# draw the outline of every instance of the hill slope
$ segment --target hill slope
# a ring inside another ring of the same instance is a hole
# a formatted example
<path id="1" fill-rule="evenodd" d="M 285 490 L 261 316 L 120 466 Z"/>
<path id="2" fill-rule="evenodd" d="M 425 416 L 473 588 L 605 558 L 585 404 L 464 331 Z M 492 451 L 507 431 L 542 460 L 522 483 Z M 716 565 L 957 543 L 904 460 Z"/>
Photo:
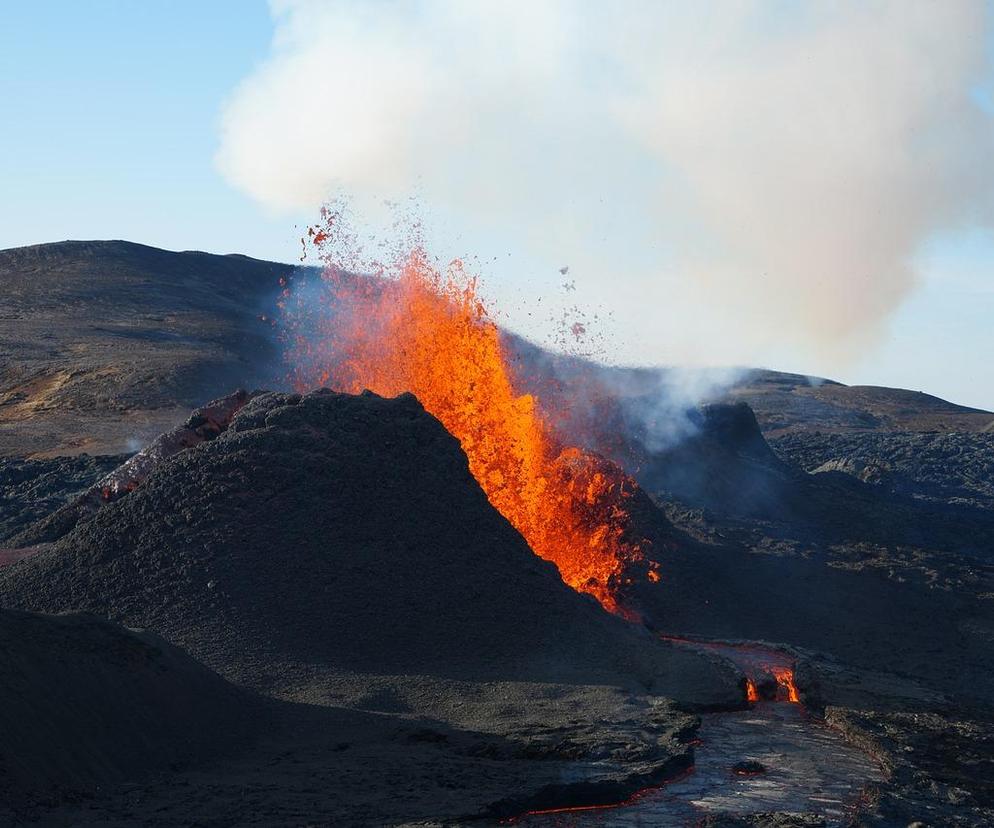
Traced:
<path id="1" fill-rule="evenodd" d="M 59 242 L 0 251 L 0 444 L 0 456 L 117 453 L 135 449 L 147 439 L 176 424 L 195 403 L 212 396 L 211 389 L 254 384 L 269 376 L 278 358 L 270 325 L 258 317 L 270 314 L 280 281 L 293 267 L 239 256 L 220 256 L 194 252 L 176 253 L 122 241 Z"/>
<path id="2" fill-rule="evenodd" d="M 994 413 L 958 405 L 922 392 L 875 386 L 848 386 L 833 381 L 765 370 L 749 372 L 728 391 L 727 399 L 747 402 L 754 411 L 764 433 L 771 438 L 792 433 L 818 431 L 838 433 L 899 431 L 906 432 L 981 432 L 994 426 Z"/>
<path id="3" fill-rule="evenodd" d="M 266 394 L 249 401 L 221 436 L 165 460 L 137 490 L 104 508 L 44 552 L 0 570 L 0 601 L 3 605 L 45 611 L 83 609 L 159 632 L 229 678 L 268 692 L 294 697 L 298 688 L 329 672 L 411 673 L 456 679 L 600 682 L 652 688 L 661 694 L 699 704 L 735 702 L 740 692 L 734 676 L 693 655 L 661 645 L 640 628 L 608 615 L 591 599 L 567 588 L 552 565 L 536 557 L 509 523 L 489 504 L 456 440 L 408 394 L 389 401 L 369 394 L 356 397 L 323 391 L 307 395 Z"/>
<path id="4" fill-rule="evenodd" d="M 280 387 L 279 350 L 271 323 L 282 277 L 311 278 L 316 271 L 241 256 L 167 251 L 125 241 L 68 241 L 0 251 L 0 457 L 44 457 L 79 454 L 115 454 L 131 450 L 181 421 L 192 406 L 241 386 Z M 744 400 L 754 409 L 762 429 L 771 436 L 814 430 L 847 432 L 869 430 L 943 431 L 980 431 L 994 423 L 994 414 L 961 407 L 924 394 L 896 389 L 857 387 L 766 370 L 747 372 L 721 399 Z M 507 340 L 546 392 L 553 385 L 573 386 L 596 375 L 620 399 L 687 380 L 667 369 L 596 368 L 582 360 L 554 356 L 513 336 Z"/>
<path id="5" fill-rule="evenodd" d="M 232 751 L 243 741 L 258 706 L 245 694 L 213 674 L 184 653 L 153 635 L 128 631 L 95 617 L 83 615 L 48 616 L 0 610 L 0 745 L 0 823 L 11 815 L 5 810 L 39 799 L 56 802 L 62 797 L 88 795 L 124 780 L 137 781 L 149 774 L 200 763 Z"/>

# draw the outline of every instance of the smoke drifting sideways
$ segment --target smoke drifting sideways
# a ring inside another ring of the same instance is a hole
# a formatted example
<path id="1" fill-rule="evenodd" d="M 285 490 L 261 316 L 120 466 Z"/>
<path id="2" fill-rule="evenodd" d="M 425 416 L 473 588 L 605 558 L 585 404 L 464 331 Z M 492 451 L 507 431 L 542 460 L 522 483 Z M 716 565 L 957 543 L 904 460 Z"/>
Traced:
<path id="1" fill-rule="evenodd" d="M 275 34 L 271 56 L 238 86 L 222 112 L 218 166 L 233 184 L 274 210 L 314 210 L 333 193 L 349 193 L 372 214 L 380 200 L 418 194 L 430 207 L 446 243 L 513 258 L 502 266 L 499 303 L 512 309 L 514 297 L 546 288 L 545 277 L 567 263 L 588 305 L 604 308 L 616 360 L 630 364 L 769 364 L 791 356 L 824 373 L 842 368 L 876 340 L 888 315 L 915 286 L 914 256 L 926 240 L 947 229 L 992 223 L 994 128 L 972 92 L 988 80 L 989 7 L 983 2 L 852 2 L 692 4 L 660 1 L 614 5 L 562 0 L 543 3 L 434 0 L 418 4 L 273 0 Z M 541 337 L 524 313 L 508 312 L 510 327 Z"/>
<path id="2" fill-rule="evenodd" d="M 493 325 L 499 341 L 501 367 L 518 395 L 531 395 L 537 415 L 553 440 L 607 456 L 634 474 L 648 458 L 676 445 L 699 430 L 696 404 L 714 398 L 747 373 L 740 369 L 696 368 L 634 368 L 609 365 L 590 357 L 600 351 L 598 334 L 590 332 L 591 318 L 575 305 L 558 319 L 557 351 L 538 345 L 498 325 L 500 311 L 488 298 L 482 282 L 458 260 L 449 264 L 425 253 L 421 225 L 409 214 L 398 210 L 390 233 L 381 239 L 357 228 L 354 214 L 345 202 L 322 206 L 320 223 L 309 228 L 303 240 L 305 257 L 312 253 L 325 268 L 299 267 L 281 286 L 272 323 L 284 357 L 284 379 L 295 391 L 313 388 L 316 378 L 332 387 L 356 365 L 374 352 L 387 362 L 409 346 L 385 338 L 396 332 L 418 331 L 418 340 L 427 353 L 446 354 L 458 344 L 457 364 L 477 365 L 484 355 L 468 344 L 490 342 L 487 336 L 453 339 L 446 316 L 425 315 L 415 296 L 398 289 L 413 256 L 425 265 L 417 271 L 444 273 L 449 280 L 431 304 L 435 311 L 447 305 L 454 318 L 460 318 L 462 302 L 470 302 L 478 315 L 472 326 L 484 329 Z M 465 381 L 464 389 L 445 388 L 472 406 L 487 407 L 487 385 L 476 381 L 471 373 L 448 375 L 449 384 Z"/>

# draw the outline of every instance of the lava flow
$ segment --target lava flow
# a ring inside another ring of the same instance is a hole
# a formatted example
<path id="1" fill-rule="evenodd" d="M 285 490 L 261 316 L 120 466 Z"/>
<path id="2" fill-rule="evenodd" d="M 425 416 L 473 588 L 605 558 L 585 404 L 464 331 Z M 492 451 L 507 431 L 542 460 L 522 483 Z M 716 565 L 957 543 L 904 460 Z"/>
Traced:
<path id="1" fill-rule="evenodd" d="M 746 674 L 746 700 L 753 703 L 766 699 L 800 703 L 799 693 L 794 680 L 793 660 L 786 654 L 777 650 L 757 644 L 699 640 L 661 634 L 662 639 L 683 645 L 715 651 L 728 658 Z"/>
<path id="2" fill-rule="evenodd" d="M 294 367 L 293 382 L 300 391 L 323 385 L 354 394 L 366 389 L 387 397 L 410 391 L 462 444 L 470 470 L 490 500 L 542 558 L 554 562 L 567 585 L 594 596 L 607 610 L 632 619 L 636 615 L 619 604 L 619 590 L 637 576 L 658 580 L 655 565 L 644 558 L 648 541 L 634 532 L 627 506 L 636 484 L 613 463 L 557 441 L 535 396 L 516 393 L 513 374 L 497 327 L 478 296 L 475 283 L 455 261 L 444 275 L 430 264 L 422 250 L 414 250 L 395 278 L 361 278 L 329 266 L 323 273 L 328 311 L 315 314 L 309 302 L 283 302 L 288 358 Z M 319 244 L 327 237 L 322 230 L 311 237 Z"/>
<path id="3" fill-rule="evenodd" d="M 792 667 L 780 666 L 769 666 L 768 669 L 774 677 L 779 687 L 786 693 L 788 701 L 794 703 L 799 703 L 800 699 L 798 693 L 794 680 L 794 673 Z"/>

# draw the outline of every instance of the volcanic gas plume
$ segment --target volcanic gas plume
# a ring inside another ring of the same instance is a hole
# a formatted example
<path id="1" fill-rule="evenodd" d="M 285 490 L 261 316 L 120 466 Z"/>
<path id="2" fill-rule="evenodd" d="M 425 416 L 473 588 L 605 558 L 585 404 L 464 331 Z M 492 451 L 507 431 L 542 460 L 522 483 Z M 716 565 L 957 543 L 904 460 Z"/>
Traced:
<path id="1" fill-rule="evenodd" d="M 537 555 L 556 564 L 564 581 L 575 589 L 592 594 L 607 610 L 631 618 L 635 613 L 620 603 L 619 590 L 637 576 L 657 580 L 656 566 L 644 557 L 648 541 L 634 531 L 627 506 L 636 484 L 613 463 L 560 442 L 549 425 L 549 415 L 535 396 L 516 392 L 514 370 L 502 346 L 499 331 L 478 295 L 476 281 L 465 273 L 461 262 L 453 262 L 444 274 L 432 265 L 422 249 L 414 248 L 393 278 L 361 278 L 330 265 L 321 276 L 327 291 L 320 296 L 327 305 L 316 317 L 310 303 L 283 302 L 286 346 L 294 384 L 301 392 L 320 385 L 355 394 L 365 389 L 390 397 L 409 390 L 460 442 L 472 472 L 493 505 L 520 532 Z M 319 247 L 329 239 L 325 231 L 310 234 Z M 306 333 L 300 319 L 304 312 L 310 320 Z"/>

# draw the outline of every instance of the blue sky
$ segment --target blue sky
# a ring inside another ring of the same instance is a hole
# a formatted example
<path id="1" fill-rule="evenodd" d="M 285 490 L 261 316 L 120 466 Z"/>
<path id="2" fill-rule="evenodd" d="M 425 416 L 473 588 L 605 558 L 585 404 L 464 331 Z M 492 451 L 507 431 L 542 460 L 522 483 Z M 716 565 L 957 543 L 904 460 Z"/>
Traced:
<path id="1" fill-rule="evenodd" d="M 290 259 L 300 235 L 284 215 L 276 219 L 233 190 L 217 173 L 212 160 L 217 147 L 217 124 L 222 100 L 267 52 L 273 28 L 267 4 L 248 0 L 212 0 L 205 2 L 99 0 L 4 4 L 0 13 L 0 93 L 4 114 L 0 150 L 0 246 L 6 247 L 71 238 L 124 238 L 173 249 L 197 249 Z"/>
<path id="2" fill-rule="evenodd" d="M 267 3 L 242 0 L 147 2 L 38 2 L 5 4 L 0 13 L 0 94 L 5 119 L 0 137 L 0 248 L 72 238 L 123 238 L 172 249 L 197 249 L 292 261 L 297 255 L 301 230 L 314 216 L 313 209 L 293 208 L 278 213 L 237 189 L 218 172 L 219 124 L 224 103 L 269 57 L 275 25 Z M 984 222 L 966 219 L 931 235 L 915 252 L 919 282 L 886 317 L 860 356 L 838 365 L 812 348 L 745 352 L 742 362 L 762 361 L 772 368 L 830 375 L 845 382 L 890 385 L 927 391 L 966 404 L 994 409 L 994 236 Z M 503 272 L 485 272 L 483 277 L 529 291 L 529 302 L 555 287 L 559 274 L 551 271 L 536 278 L 532 265 L 516 249 Z M 509 247 L 505 238 L 488 237 L 479 226 L 447 228 L 487 261 Z M 578 302 L 589 302 L 595 311 L 607 290 L 584 290 L 585 273 L 578 269 Z M 973 87 L 970 94 L 992 112 L 991 84 Z M 427 204 L 428 211 L 451 217 L 452 206 Z M 665 350 L 652 352 L 650 361 L 665 361 Z M 994 55 L 994 37 L 988 33 L 988 56 Z M 724 361 L 734 361 L 734 349 L 723 350 Z M 618 330 L 627 327 L 614 311 Z M 618 225 L 617 213 L 604 226 Z"/>

